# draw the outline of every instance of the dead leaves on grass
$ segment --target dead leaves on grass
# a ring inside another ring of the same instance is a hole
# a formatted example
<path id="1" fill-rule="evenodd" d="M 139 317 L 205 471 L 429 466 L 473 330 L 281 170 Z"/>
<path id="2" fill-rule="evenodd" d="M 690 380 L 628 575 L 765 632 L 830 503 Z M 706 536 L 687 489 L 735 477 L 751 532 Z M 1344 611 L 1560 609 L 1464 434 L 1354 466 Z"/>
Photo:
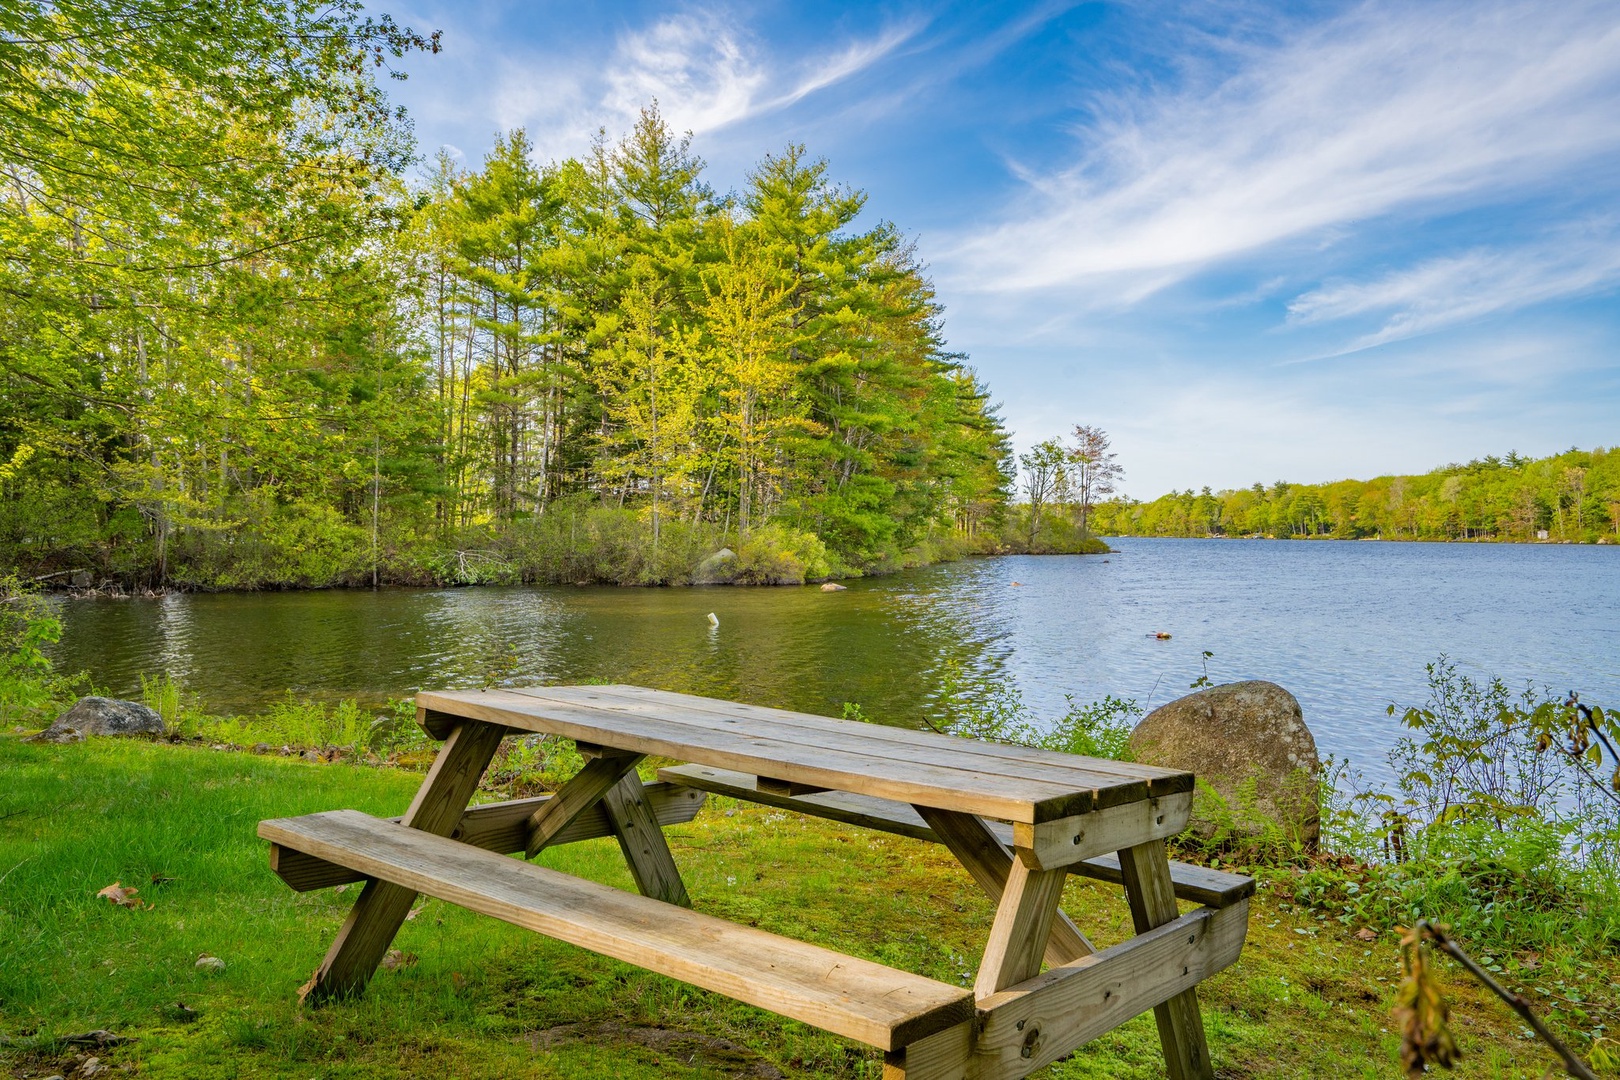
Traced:
<path id="1" fill-rule="evenodd" d="M 104 898 L 115 905 L 136 910 L 150 909 L 153 905 L 136 897 L 139 891 L 136 887 L 124 888 L 118 880 L 111 885 L 105 887 L 96 894 L 98 898 Z"/>
<path id="2" fill-rule="evenodd" d="M 418 958 L 415 954 L 405 953 L 397 949 L 389 949 L 379 965 L 383 970 L 392 971 L 413 966 L 418 962 Z"/>

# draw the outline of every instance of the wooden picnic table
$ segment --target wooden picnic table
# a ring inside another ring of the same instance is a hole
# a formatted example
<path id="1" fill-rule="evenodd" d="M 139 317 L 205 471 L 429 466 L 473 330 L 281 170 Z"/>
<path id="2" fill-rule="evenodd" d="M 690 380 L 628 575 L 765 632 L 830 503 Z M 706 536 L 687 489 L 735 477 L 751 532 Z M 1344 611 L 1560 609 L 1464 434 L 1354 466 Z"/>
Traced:
<path id="1" fill-rule="evenodd" d="M 1186 826 L 1194 783 L 1189 773 L 625 686 L 552 687 L 418 694 L 419 721 L 443 746 L 405 815 L 389 821 L 347 809 L 260 823 L 274 869 L 295 890 L 367 882 L 304 994 L 314 1002 L 363 990 L 419 894 L 430 895 L 878 1047 L 892 1080 L 1005 1080 L 1025 1076 L 1144 1011 L 1154 1011 L 1170 1077 L 1213 1077 L 1195 990 L 1196 983 L 1236 961 L 1245 937 L 1250 879 L 1168 861 L 1164 840 Z M 972 990 L 694 912 L 661 827 L 693 818 L 709 791 L 945 844 L 998 906 Z M 587 763 L 553 795 L 469 808 L 469 803 L 503 736 L 530 732 L 573 738 Z M 1137 936 L 1099 951 L 1058 906 L 1069 873 L 1122 883 Z M 504 856 L 576 840 L 616 836 L 641 896 Z M 649 754 L 689 763 L 661 769 L 656 783 L 643 784 L 635 766 Z M 1182 915 L 1177 898 L 1202 905 Z"/>

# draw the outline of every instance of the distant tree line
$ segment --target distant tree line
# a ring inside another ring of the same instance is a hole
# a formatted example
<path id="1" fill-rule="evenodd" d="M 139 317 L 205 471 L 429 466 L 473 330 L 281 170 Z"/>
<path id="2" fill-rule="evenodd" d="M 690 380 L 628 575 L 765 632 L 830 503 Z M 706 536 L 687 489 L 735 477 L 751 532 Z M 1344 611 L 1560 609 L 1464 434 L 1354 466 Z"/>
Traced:
<path id="1" fill-rule="evenodd" d="M 650 106 L 618 143 L 601 136 L 577 158 L 540 164 L 521 130 L 506 134 L 476 169 L 440 157 L 427 180 L 410 183 L 410 130 L 372 79 L 393 57 L 438 43 L 363 14 L 357 3 L 251 5 L 133 0 L 116 6 L 21 3 L 0 11 L 0 559 L 35 575 L 83 567 L 99 579 L 209 587 L 493 579 L 677 581 L 720 545 L 733 545 L 769 579 L 880 568 L 994 544 L 1011 486 L 1008 439 L 984 386 L 942 339 L 940 308 L 915 251 L 892 224 L 854 227 L 865 199 L 797 145 L 762 159 L 739 192 L 718 194 L 702 181 L 703 163 Z"/>
<path id="2" fill-rule="evenodd" d="M 1422 475 L 1393 476 L 1310 485 L 1283 482 L 1234 490 L 1172 492 L 1148 503 L 1122 497 L 1100 504 L 1092 514 L 1098 534 L 1187 537 L 1236 536 L 1304 538 L 1533 541 L 1620 542 L 1620 452 L 1602 447 L 1589 451 L 1575 449 L 1537 460 L 1512 453 L 1446 466 Z"/>

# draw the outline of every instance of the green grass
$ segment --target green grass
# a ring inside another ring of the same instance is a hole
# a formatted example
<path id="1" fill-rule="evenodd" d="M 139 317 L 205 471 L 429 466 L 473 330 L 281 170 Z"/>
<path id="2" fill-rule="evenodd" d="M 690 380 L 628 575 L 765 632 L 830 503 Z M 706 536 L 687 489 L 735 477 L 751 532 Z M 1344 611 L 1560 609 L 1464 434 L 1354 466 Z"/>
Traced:
<path id="1" fill-rule="evenodd" d="M 424 901 L 395 944 L 416 962 L 378 975 L 364 998 L 312 1011 L 297 1006 L 295 991 L 314 969 L 357 890 L 293 894 L 269 871 L 257 821 L 345 806 L 381 815 L 401 812 L 421 780 L 411 771 L 212 751 L 194 746 L 105 740 L 56 747 L 0 739 L 0 1075 L 44 1077 L 72 1067 L 74 1051 L 55 1040 L 102 1027 L 131 1040 L 98 1056 L 147 1077 L 359 1078 L 400 1076 L 553 1078 L 756 1077 L 878 1077 L 881 1058 L 862 1046 L 439 902 Z M 699 909 L 952 982 L 969 982 L 992 914 L 988 904 L 941 848 L 715 798 L 694 822 L 667 831 Z M 1389 1009 L 1398 972 L 1394 937 L 1359 943 L 1350 928 L 1287 901 L 1287 890 L 1263 888 L 1254 905 L 1249 945 L 1237 966 L 1205 984 L 1203 998 L 1214 1058 L 1222 1077 L 1399 1077 Z M 1538 1076 L 1549 1060 L 1504 1012 L 1453 978 L 1466 1077 Z M 1154 1025 L 1142 1016 L 1044 1073 L 1050 1079 L 1161 1077 Z M 1128 936 L 1127 911 L 1113 887 L 1074 880 L 1064 905 L 1093 939 L 1106 944 Z M 611 840 L 547 851 L 547 864 L 627 889 L 630 881 Z M 1615 964 L 1603 957 L 1578 992 L 1612 1002 Z M 95 896 L 114 881 L 139 888 L 150 909 L 126 910 Z M 209 976 L 194 967 L 199 952 L 224 959 L 225 972 Z"/>

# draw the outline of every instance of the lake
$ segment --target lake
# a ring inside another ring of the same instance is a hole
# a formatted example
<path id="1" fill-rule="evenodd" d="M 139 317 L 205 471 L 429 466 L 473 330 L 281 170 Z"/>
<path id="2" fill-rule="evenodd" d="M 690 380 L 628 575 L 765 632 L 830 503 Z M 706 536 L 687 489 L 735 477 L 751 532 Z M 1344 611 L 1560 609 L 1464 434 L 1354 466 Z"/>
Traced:
<path id="1" fill-rule="evenodd" d="M 854 701 L 873 719 L 909 725 L 936 706 L 941 683 L 954 672 L 972 688 L 1012 685 L 1040 716 L 1060 714 L 1067 694 L 1084 703 L 1112 694 L 1152 707 L 1181 696 L 1204 671 L 1216 682 L 1265 677 L 1297 695 L 1321 749 L 1377 774 L 1399 728 L 1385 706 L 1419 704 L 1426 698 L 1424 664 L 1446 653 L 1466 672 L 1580 692 L 1586 702 L 1620 705 L 1620 547 L 1190 540 L 1122 538 L 1113 556 L 987 558 L 850 583 L 847 592 L 822 593 L 818 588 L 501 588 L 169 595 L 156 600 L 59 600 L 65 635 L 53 654 L 63 670 L 87 669 L 98 686 L 117 695 L 138 695 L 140 673 L 169 672 L 215 712 L 247 712 L 286 692 L 377 701 L 421 688 L 612 680 L 834 715 Z"/>

